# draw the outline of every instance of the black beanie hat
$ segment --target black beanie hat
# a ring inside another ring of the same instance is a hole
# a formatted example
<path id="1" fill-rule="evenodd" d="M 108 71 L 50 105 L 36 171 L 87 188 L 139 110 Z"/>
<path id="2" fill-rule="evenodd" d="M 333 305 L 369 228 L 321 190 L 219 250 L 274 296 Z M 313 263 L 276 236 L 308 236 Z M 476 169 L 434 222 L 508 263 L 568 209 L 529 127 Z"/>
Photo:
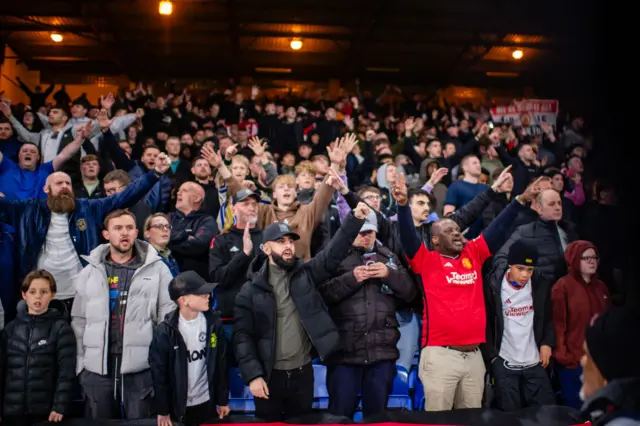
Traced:
<path id="1" fill-rule="evenodd" d="M 592 320 L 586 331 L 586 341 L 588 352 L 604 378 L 608 381 L 624 378 L 640 377 L 640 327 L 640 310 L 632 307 L 614 307 Z"/>
<path id="2" fill-rule="evenodd" d="M 538 260 L 538 252 L 535 246 L 527 243 L 522 240 L 518 240 L 510 247 L 508 255 L 508 265 L 514 265 L 537 266 Z"/>

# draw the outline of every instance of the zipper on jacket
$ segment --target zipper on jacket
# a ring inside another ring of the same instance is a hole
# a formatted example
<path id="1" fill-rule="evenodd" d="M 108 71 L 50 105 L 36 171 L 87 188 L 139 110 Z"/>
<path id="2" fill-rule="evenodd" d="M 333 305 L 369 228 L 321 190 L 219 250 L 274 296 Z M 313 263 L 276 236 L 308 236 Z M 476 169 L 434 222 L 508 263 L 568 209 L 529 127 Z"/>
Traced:
<path id="1" fill-rule="evenodd" d="M 24 389 L 24 410 L 26 414 L 29 414 L 28 395 L 29 395 L 28 388 L 28 371 L 29 361 L 31 354 L 31 348 L 33 331 L 35 327 L 35 319 L 31 316 L 31 323 L 29 326 L 29 331 L 27 349 L 27 355 L 25 358 L 25 366 Z"/>

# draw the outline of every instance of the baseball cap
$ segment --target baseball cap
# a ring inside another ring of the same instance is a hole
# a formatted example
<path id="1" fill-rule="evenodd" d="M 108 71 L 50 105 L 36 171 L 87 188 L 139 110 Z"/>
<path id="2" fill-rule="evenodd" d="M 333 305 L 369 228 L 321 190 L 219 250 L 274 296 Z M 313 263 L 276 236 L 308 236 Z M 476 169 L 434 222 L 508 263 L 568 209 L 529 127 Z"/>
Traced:
<path id="1" fill-rule="evenodd" d="M 378 227 L 377 218 L 374 212 L 372 211 L 365 217 L 365 221 L 360 230 L 360 232 L 364 232 L 373 231 L 378 232 Z"/>
<path id="2" fill-rule="evenodd" d="M 198 295 L 211 294 L 216 286 L 214 283 L 208 283 L 197 273 L 193 271 L 185 271 L 173 278 L 169 284 L 169 294 L 171 299 L 175 302 L 179 297 L 187 295 Z"/>
<path id="3" fill-rule="evenodd" d="M 277 222 L 268 226 L 263 232 L 263 243 L 274 241 L 284 237 L 284 236 L 288 236 L 294 240 L 298 240 L 300 238 L 298 234 L 294 233 L 291 229 L 286 223 L 281 222 Z"/>
<path id="4" fill-rule="evenodd" d="M 260 202 L 261 198 L 258 194 L 249 189 L 246 189 L 246 188 L 239 191 L 234 195 L 232 200 L 233 204 L 235 204 L 244 200 L 248 198 L 253 198 L 258 202 Z"/>

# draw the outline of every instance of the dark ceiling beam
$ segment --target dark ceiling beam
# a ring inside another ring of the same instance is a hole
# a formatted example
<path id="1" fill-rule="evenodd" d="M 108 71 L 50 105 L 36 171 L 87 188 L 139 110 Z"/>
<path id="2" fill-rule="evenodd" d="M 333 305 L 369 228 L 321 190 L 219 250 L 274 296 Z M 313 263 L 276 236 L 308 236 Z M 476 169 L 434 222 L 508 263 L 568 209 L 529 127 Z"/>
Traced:
<path id="1" fill-rule="evenodd" d="M 23 32 L 46 31 L 53 30 L 52 26 L 43 27 L 43 25 L 25 21 L 22 23 L 16 23 L 0 24 L 3 30 L 11 32 Z M 64 33 L 65 32 L 72 33 L 76 32 L 83 33 L 91 33 L 92 30 L 91 26 L 84 24 L 74 24 L 72 25 L 56 25 L 55 29 L 60 32 Z"/>
<path id="2" fill-rule="evenodd" d="M 171 31 L 168 36 L 164 30 L 141 30 L 137 29 L 121 35 L 121 39 L 125 42 L 133 41 L 137 42 L 154 43 L 166 42 L 177 43 L 193 43 L 206 44 L 210 41 L 214 44 L 222 44 L 227 41 L 233 41 L 229 36 L 229 31 L 191 31 L 187 32 Z M 418 36 L 417 37 L 401 36 L 394 34 L 382 34 L 374 35 L 367 39 L 371 43 L 388 43 L 393 50 L 406 46 L 413 50 L 417 48 L 433 46 L 465 46 L 468 42 L 457 38 L 447 37 L 446 33 L 440 33 L 438 38 Z M 350 43 L 354 38 L 349 34 L 336 34 L 308 32 L 288 32 L 239 29 L 238 36 L 256 38 L 288 38 L 299 37 L 303 39 L 316 39 Z M 548 41 L 537 43 L 518 43 L 506 41 L 495 42 L 496 46 L 531 48 L 549 50 L 562 47 L 556 43 Z M 478 38 L 477 43 L 483 42 Z"/>
<path id="3" fill-rule="evenodd" d="M 81 13 L 74 3 L 66 1 L 7 1 L 0 1 L 0 15 L 19 16 L 17 15 L 47 17 L 58 16 L 75 17 L 81 17 Z"/>
<path id="4" fill-rule="evenodd" d="M 62 26 L 52 25 L 45 23 L 40 22 L 30 17 L 26 16 L 14 16 L 14 17 L 22 20 L 33 25 L 38 27 L 43 30 L 53 31 L 57 31 L 69 33 L 88 40 L 97 41 L 101 41 L 97 37 L 89 32 L 82 32 L 78 31 Z"/>

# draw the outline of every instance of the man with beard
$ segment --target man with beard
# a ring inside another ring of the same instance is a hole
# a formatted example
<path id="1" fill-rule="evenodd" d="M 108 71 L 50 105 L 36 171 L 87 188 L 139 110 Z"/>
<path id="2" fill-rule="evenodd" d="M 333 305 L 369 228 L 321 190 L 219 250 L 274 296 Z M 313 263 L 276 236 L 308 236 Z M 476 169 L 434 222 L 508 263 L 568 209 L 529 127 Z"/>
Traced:
<path id="1" fill-rule="evenodd" d="M 393 188 L 392 193 L 398 204 L 398 222 L 401 241 L 413 272 L 421 278 L 424 300 L 422 348 L 419 367 L 419 376 L 425 387 L 426 411 L 440 411 L 455 408 L 481 408 L 484 387 L 485 367 L 479 347 L 486 339 L 486 314 L 482 273 L 483 263 L 497 251 L 504 242 L 506 230 L 517 215 L 536 195 L 533 189 L 515 198 L 478 238 L 467 242 L 456 222 L 446 218 L 433 223 L 431 238 L 434 250 L 428 249 L 416 231 L 408 201 L 408 192 L 403 174 Z"/>
<path id="2" fill-rule="evenodd" d="M 62 172 L 53 173 L 48 177 L 44 190 L 49 197 L 45 200 L 10 201 L 0 198 L 0 219 L 13 227 L 17 231 L 18 251 L 20 255 L 20 280 L 35 268 L 48 270 L 55 277 L 58 287 L 56 298 L 64 301 L 70 309 L 75 292 L 74 282 L 83 266 L 81 255 L 86 255 L 100 243 L 99 229 L 102 219 L 113 210 L 130 207 L 143 198 L 169 167 L 168 157 L 162 154 L 156 163 L 155 170 L 151 171 L 119 193 L 100 199 L 74 199 L 70 177 Z"/>
<path id="3" fill-rule="evenodd" d="M 86 417 L 93 419 L 123 418 L 132 419 L 149 418 L 152 399 L 152 380 L 148 362 L 148 350 L 152 340 L 153 330 L 175 306 L 169 295 L 169 284 L 173 276 L 156 250 L 148 244 L 136 239 L 138 232 L 134 215 L 126 210 L 117 210 L 110 213 L 104 221 L 103 237 L 110 243 L 98 246 L 87 256 L 82 256 L 87 263 L 77 278 L 75 300 L 72 310 L 72 326 L 78 345 L 76 370 L 84 392 Z"/>
<path id="4" fill-rule="evenodd" d="M 40 154 L 37 146 L 32 143 L 23 143 L 18 152 L 18 164 L 7 158 L 0 151 L 0 192 L 9 200 L 45 199 L 46 195 L 43 188 L 49 175 L 61 169 L 62 165 L 78 152 L 85 138 L 91 131 L 91 122 L 87 127 L 79 130 L 73 142 L 67 146 L 51 161 L 40 165 Z"/>
<path id="5" fill-rule="evenodd" d="M 192 164 L 191 172 L 194 176 L 194 181 L 202 187 L 205 193 L 204 202 L 202 209 L 205 212 L 215 218 L 217 218 L 220 208 L 220 202 L 217 188 L 211 177 L 212 176 L 211 167 L 206 159 L 202 157 L 196 157 Z"/>
<path id="6" fill-rule="evenodd" d="M 340 337 L 337 329 L 324 307 L 324 303 L 316 287 L 332 277 L 348 253 L 364 222 L 371 209 L 362 202 L 346 219 L 338 232 L 325 249 L 307 262 L 297 258 L 294 242 L 300 238 L 285 222 L 273 223 L 263 230 L 263 253 L 256 256 L 249 266 L 250 278 L 237 295 L 235 302 L 233 332 L 234 352 L 237 358 L 240 374 L 255 398 L 256 418 L 268 422 L 281 421 L 308 413 L 312 410 L 314 381 L 312 363 L 312 351 L 316 351 L 322 361 L 340 349 Z"/>

